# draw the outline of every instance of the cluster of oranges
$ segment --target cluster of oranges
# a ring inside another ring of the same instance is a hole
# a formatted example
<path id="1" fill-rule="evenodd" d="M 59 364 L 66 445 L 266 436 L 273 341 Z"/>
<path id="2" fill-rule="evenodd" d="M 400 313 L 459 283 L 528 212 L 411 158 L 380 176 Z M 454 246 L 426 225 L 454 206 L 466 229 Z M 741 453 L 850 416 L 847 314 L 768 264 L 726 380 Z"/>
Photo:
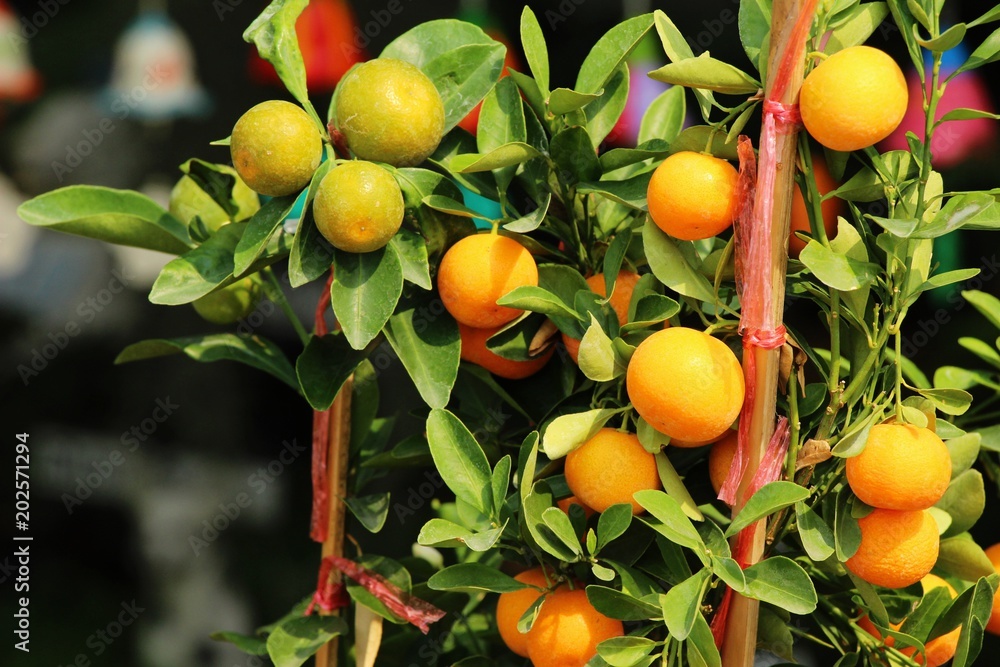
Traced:
<path id="1" fill-rule="evenodd" d="M 597 645 L 602 641 L 624 635 L 622 622 L 606 617 L 591 605 L 583 589 L 570 587 L 567 583 L 550 582 L 541 567 L 521 572 L 514 579 L 531 587 L 499 595 L 496 616 L 498 629 L 504 643 L 517 655 L 530 658 L 535 667 L 562 667 L 585 664 L 597 654 Z M 518 622 L 528 609 L 544 594 L 544 599 L 529 632 L 521 633 L 518 629 Z"/>

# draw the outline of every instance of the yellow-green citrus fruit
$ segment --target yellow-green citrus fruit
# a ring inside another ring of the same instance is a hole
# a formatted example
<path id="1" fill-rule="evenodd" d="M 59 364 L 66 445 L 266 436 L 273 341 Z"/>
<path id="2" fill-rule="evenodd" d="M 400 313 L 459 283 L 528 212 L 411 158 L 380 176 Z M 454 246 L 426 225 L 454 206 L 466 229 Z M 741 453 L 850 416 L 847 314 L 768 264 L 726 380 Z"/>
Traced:
<path id="1" fill-rule="evenodd" d="M 445 123 L 444 105 L 437 89 L 431 80 L 416 66 L 398 59 L 380 58 L 362 64 L 351 70 L 340 83 L 336 94 L 335 115 L 338 129 L 344 136 L 350 149 L 359 158 L 387 163 L 396 166 L 414 166 L 424 161 L 437 147 L 444 133 Z"/>
<path id="2" fill-rule="evenodd" d="M 252 277 L 248 277 L 231 285 L 203 296 L 192 303 L 195 310 L 202 318 L 212 323 L 222 325 L 235 323 L 247 317 L 254 309 L 259 301 L 261 291 L 259 283 Z"/>
<path id="3" fill-rule="evenodd" d="M 298 192 L 309 183 L 322 158 L 322 139 L 316 124 L 303 109 L 289 102 L 272 100 L 261 103 L 248 110 L 237 122 L 232 132 L 230 143 L 231 157 L 236 170 L 247 185 L 260 194 L 271 196 L 283 196 Z"/>
<path id="4" fill-rule="evenodd" d="M 215 231 L 224 224 L 248 219 L 261 207 L 257 193 L 247 186 L 233 168 L 220 165 L 220 169 L 234 176 L 236 182 L 233 188 L 232 195 L 238 209 L 235 217 L 232 221 L 220 205 L 190 177 L 186 175 L 178 180 L 171 192 L 168 211 L 188 226 L 195 216 L 199 216 L 209 230 Z"/>
<path id="5" fill-rule="evenodd" d="M 394 177 L 384 168 L 371 162 L 359 161 L 350 161 L 335 167 L 320 182 L 313 204 L 315 223 L 319 232 L 335 247 L 346 252 L 361 253 L 369 252 L 383 248 L 400 228 L 404 215 L 404 202 L 400 188 Z"/>
<path id="6" fill-rule="evenodd" d="M 825 147 L 838 151 L 853 151 L 868 147 L 888 137 L 902 121 L 908 102 L 907 83 L 901 70 L 893 58 L 881 50 L 866 46 L 853 46 L 835 53 L 815 67 L 806 78 L 801 89 L 799 105 L 803 123 L 810 134 Z"/>

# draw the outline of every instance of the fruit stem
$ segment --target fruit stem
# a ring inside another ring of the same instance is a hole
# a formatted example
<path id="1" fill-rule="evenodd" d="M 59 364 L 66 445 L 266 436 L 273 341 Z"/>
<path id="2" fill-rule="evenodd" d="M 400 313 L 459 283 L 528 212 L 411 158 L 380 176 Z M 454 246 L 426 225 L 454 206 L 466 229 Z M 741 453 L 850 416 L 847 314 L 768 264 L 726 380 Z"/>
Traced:
<path id="1" fill-rule="evenodd" d="M 278 280 L 273 271 L 270 267 L 266 267 L 262 272 L 267 282 L 265 283 L 264 288 L 268 298 L 277 304 L 291 324 L 304 347 L 309 341 L 310 335 L 292 308 Z"/>
<path id="2" fill-rule="evenodd" d="M 901 344 L 901 333 L 897 327 L 895 334 L 895 356 L 894 356 L 896 375 L 895 380 L 895 400 L 896 420 L 900 423 L 904 423 L 903 414 L 902 391 L 902 367 Z"/>

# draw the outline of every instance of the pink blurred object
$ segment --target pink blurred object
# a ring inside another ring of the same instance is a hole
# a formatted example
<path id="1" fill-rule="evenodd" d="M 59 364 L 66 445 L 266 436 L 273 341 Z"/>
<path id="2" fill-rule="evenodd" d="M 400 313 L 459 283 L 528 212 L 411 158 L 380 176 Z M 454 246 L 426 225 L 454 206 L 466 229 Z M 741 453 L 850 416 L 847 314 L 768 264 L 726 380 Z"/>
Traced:
<path id="1" fill-rule="evenodd" d="M 28 22 L 21 22 L 5 0 L 0 0 L 0 100 L 26 101 L 35 97 L 41 90 L 41 83 L 39 75 L 30 62 L 28 50 L 28 42 L 38 29 Z"/>
<path id="2" fill-rule="evenodd" d="M 637 48 L 628 61 L 629 77 L 629 93 L 625 109 L 606 141 L 613 146 L 627 147 L 637 145 L 642 118 L 649 107 L 658 97 L 671 86 L 648 77 L 649 72 L 659 69 L 664 63 L 657 53 L 655 47 L 657 43 L 648 37 Z"/>
<path id="3" fill-rule="evenodd" d="M 955 166 L 976 154 L 991 151 L 996 139 L 996 121 L 986 118 L 969 120 L 948 121 L 935 130 L 931 145 L 932 161 L 936 168 L 943 169 Z M 970 71 L 958 76 L 948 83 L 944 94 L 937 107 L 936 119 L 957 108 L 968 108 L 994 113 L 994 107 L 985 85 L 976 72 Z M 923 96 L 920 87 L 920 81 L 916 71 L 910 70 L 907 75 L 909 102 L 907 110 L 899 127 L 878 146 L 880 150 L 908 150 L 905 134 L 910 130 L 922 139 L 924 130 Z M 943 68 L 942 80 L 953 68 Z M 926 77 L 930 85 L 930 69 Z"/>

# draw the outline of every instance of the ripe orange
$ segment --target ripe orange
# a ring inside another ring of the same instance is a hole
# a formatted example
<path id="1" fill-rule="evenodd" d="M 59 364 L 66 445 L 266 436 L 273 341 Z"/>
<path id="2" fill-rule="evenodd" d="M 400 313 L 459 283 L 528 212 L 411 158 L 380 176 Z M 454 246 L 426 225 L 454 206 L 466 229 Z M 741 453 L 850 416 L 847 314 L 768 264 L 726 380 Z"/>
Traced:
<path id="1" fill-rule="evenodd" d="M 313 204 L 315 223 L 318 230 L 334 247 L 347 252 L 360 253 L 372 252 L 384 247 L 400 228 L 405 212 L 401 190 L 394 177 L 384 168 L 372 162 L 353 160 L 339 165 L 325 175 L 319 185 Z"/>
<path id="2" fill-rule="evenodd" d="M 847 460 L 846 469 L 847 478 L 852 490 L 858 498 L 870 506 L 898 510 L 916 510 L 930 508 L 943 496 L 950 482 L 952 469 L 949 451 L 939 437 L 928 429 L 906 424 L 881 424 L 872 427 L 865 449 L 858 455 Z"/>
<path id="3" fill-rule="evenodd" d="M 545 574 L 540 566 L 523 572 L 515 576 L 515 580 L 535 587 L 500 594 L 497 604 L 496 613 L 497 627 L 502 639 L 509 649 L 521 657 L 528 657 L 527 646 L 528 634 L 518 632 L 517 625 L 521 617 L 550 584 L 546 582 Z"/>
<path id="4" fill-rule="evenodd" d="M 937 524 L 927 510 L 891 510 L 878 508 L 859 520 L 862 538 L 858 551 L 844 565 L 858 577 L 873 584 L 890 588 L 901 588 L 916 583 L 928 574 L 936 562 L 939 549 L 939 540 Z"/>
<path id="5" fill-rule="evenodd" d="M 529 361 L 518 361 L 505 358 L 494 353 L 486 345 L 486 341 L 499 330 L 499 327 L 484 329 L 474 328 L 458 323 L 461 341 L 461 358 L 484 368 L 497 376 L 508 379 L 523 379 L 538 372 L 548 361 L 553 355 L 555 348 L 551 346 L 539 356 Z"/>
<path id="6" fill-rule="evenodd" d="M 805 201 L 800 188 L 794 187 L 791 208 L 789 246 L 789 257 L 797 258 L 807 243 L 796 237 L 795 232 L 804 232 L 811 235 L 811 228 Z M 841 200 L 834 196 L 821 202 L 821 211 L 824 226 L 828 240 L 836 236 L 837 228 L 837 218 L 844 208 Z M 805 176 L 815 178 L 819 195 L 824 195 L 836 189 L 838 185 L 832 177 L 823 161 L 816 159 L 813 163 L 813 173 Z"/>
<path id="7" fill-rule="evenodd" d="M 690 151 L 682 151 L 667 157 L 655 171 L 648 185 L 647 196 L 648 211 L 654 223 L 666 233 L 675 238 L 685 240 L 699 240 L 717 235 L 732 225 L 737 212 L 737 190 L 738 172 L 729 162 L 712 156 Z"/>
<path id="8" fill-rule="evenodd" d="M 568 515 L 571 506 L 576 505 L 581 508 L 588 519 L 594 514 L 594 510 L 583 503 L 575 496 L 571 495 L 556 502 L 558 508 Z"/>
<path id="9" fill-rule="evenodd" d="M 995 594 L 991 616 L 986 626 L 986 630 L 995 635 L 1000 635 L 1000 590 Z M 992 563 L 995 570 L 1000 573 L 1000 543 L 991 546 L 985 549 L 985 553 Z"/>
<path id="10" fill-rule="evenodd" d="M 616 314 L 620 325 L 626 324 L 628 320 L 628 311 L 634 288 L 640 277 L 637 273 L 625 270 L 621 270 L 617 276 L 614 290 L 609 302 Z M 606 298 L 604 274 L 598 273 L 586 279 L 586 282 L 592 291 Z M 565 347 L 574 363 L 578 363 L 580 340 L 572 338 L 563 333 L 562 338 Z"/>
<path id="11" fill-rule="evenodd" d="M 801 89 L 799 105 L 803 123 L 811 136 L 828 148 L 839 151 L 855 151 L 872 145 L 887 137 L 901 122 L 906 110 L 908 101 L 907 82 L 897 63 L 886 52 L 867 46 L 854 46 L 835 53 L 814 68 L 806 78 Z"/>
<path id="12" fill-rule="evenodd" d="M 556 591 L 546 598 L 528 636 L 527 645 L 528 656 L 535 667 L 582 667 L 597 654 L 597 644 L 605 640 L 624 635 L 624 629 L 621 621 L 608 618 L 599 612 L 590 604 L 585 591 L 581 589 L 571 590 L 563 588 Z"/>
<path id="13" fill-rule="evenodd" d="M 954 656 L 960 636 L 961 628 L 956 628 L 947 634 L 932 639 L 925 644 L 926 662 L 927 667 L 940 667 Z M 882 634 L 866 614 L 858 620 L 858 626 L 877 639 L 884 640 L 885 647 L 895 647 L 895 640 L 892 636 L 883 638 Z M 957 594 L 953 587 L 944 580 L 932 574 L 928 574 L 920 581 L 924 595 L 935 588 L 945 586 L 948 590 L 952 599 Z M 902 654 L 912 657 L 917 650 L 913 647 L 900 648 Z M 917 655 L 914 660 L 919 664 L 924 665 L 924 655 Z M 903 623 L 890 623 L 891 630 L 899 630 Z"/>
<path id="14" fill-rule="evenodd" d="M 455 243 L 445 254 L 440 264 L 437 279 L 438 288 L 445 307 L 457 321 L 471 327 L 482 328 L 498 327 L 518 317 L 524 311 L 497 305 L 496 300 L 518 287 L 538 284 L 538 271 L 534 258 L 521 244 L 511 238 L 492 233 L 469 235 Z"/>
<path id="15" fill-rule="evenodd" d="M 661 485 L 654 456 L 643 448 L 636 435 L 605 427 L 584 444 L 567 455 L 564 472 L 569 489 L 581 502 L 600 513 L 616 503 L 630 503 L 635 515 L 645 511 L 632 497 L 636 491 L 651 489 L 660 489 Z"/>
<path id="16" fill-rule="evenodd" d="M 270 196 L 284 196 L 299 191 L 309 183 L 322 158 L 322 139 L 319 130 L 311 118 L 301 107 L 286 101 L 273 100 L 258 104 L 243 114 L 234 126 L 230 141 L 230 152 L 235 169 L 244 182 L 258 193 Z"/>
<path id="17" fill-rule="evenodd" d="M 629 364 L 626 378 L 628 395 L 636 411 L 653 427 L 672 438 L 691 442 L 710 441 L 726 432 L 739 414 L 744 398 L 744 378 L 741 366 L 735 355 L 724 343 L 701 331 L 683 327 L 673 327 L 653 333 L 637 347 Z"/>
<path id="18" fill-rule="evenodd" d="M 738 431 L 732 430 L 719 441 L 714 444 L 710 450 L 708 462 L 710 479 L 713 489 L 718 493 L 727 477 L 737 450 Z"/>

